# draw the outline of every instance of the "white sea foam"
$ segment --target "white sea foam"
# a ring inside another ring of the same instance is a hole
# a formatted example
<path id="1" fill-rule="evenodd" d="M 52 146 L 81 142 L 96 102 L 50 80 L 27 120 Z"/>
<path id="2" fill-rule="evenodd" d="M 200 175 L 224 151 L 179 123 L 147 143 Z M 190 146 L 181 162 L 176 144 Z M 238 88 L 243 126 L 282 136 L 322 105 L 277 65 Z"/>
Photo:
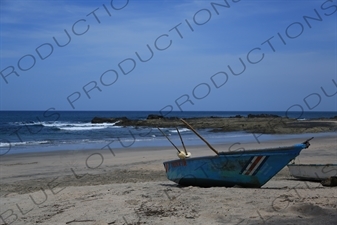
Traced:
<path id="1" fill-rule="evenodd" d="M 93 130 L 105 129 L 110 128 L 116 128 L 118 127 L 109 126 L 105 126 L 101 125 L 103 126 L 83 126 L 67 127 L 59 127 L 60 130 L 74 131 L 78 131 Z"/>
<path id="2" fill-rule="evenodd" d="M 12 122 L 8 124 L 11 124 L 19 126 L 42 126 L 44 125 L 42 124 L 46 122 L 43 122 L 38 121 L 40 122 L 34 121 L 25 122 L 19 121 L 21 122 Z"/>
<path id="3" fill-rule="evenodd" d="M 4 148 L 16 146 L 31 145 L 44 144 L 48 144 L 51 142 L 49 141 L 24 141 L 20 142 L 0 142 L 0 148 Z"/>
<path id="4" fill-rule="evenodd" d="M 101 123 L 97 124 L 88 122 L 87 123 L 83 123 L 63 122 L 57 122 L 59 121 L 53 122 L 47 122 L 49 121 L 41 122 L 36 122 L 32 121 L 34 122 L 24 123 L 17 123 L 17 125 L 37 126 L 37 125 L 56 129 L 60 130 L 73 131 L 78 131 L 93 130 L 111 128 L 120 128 L 120 126 L 115 126 L 115 124 L 119 122 L 118 121 L 114 123 Z"/>
<path id="5" fill-rule="evenodd" d="M 179 129 L 178 129 L 180 133 L 192 131 L 190 129 L 186 128 L 181 128 Z M 175 128 L 174 130 L 170 130 L 171 133 L 177 133 L 177 131 Z"/>

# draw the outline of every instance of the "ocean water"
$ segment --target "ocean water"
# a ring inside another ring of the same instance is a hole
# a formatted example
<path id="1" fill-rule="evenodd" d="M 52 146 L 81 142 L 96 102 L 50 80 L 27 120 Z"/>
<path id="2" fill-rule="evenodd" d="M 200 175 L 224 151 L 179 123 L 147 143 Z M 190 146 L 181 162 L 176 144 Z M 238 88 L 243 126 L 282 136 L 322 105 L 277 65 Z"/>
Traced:
<path id="1" fill-rule="evenodd" d="M 43 152 L 59 150 L 76 150 L 114 148 L 121 148 L 125 149 L 137 147 L 156 146 L 169 146 L 171 145 L 161 133 L 157 129 L 153 128 L 120 127 L 110 123 L 96 124 L 92 124 L 91 121 L 94 117 L 127 117 L 130 119 L 146 119 L 149 114 L 159 114 L 158 112 L 150 111 L 58 111 L 51 110 L 47 111 L 0 111 L 0 155 L 20 153 L 37 152 Z M 191 111 L 189 112 L 172 112 L 166 115 L 170 117 L 190 118 L 197 117 L 229 117 L 237 115 L 247 116 L 249 114 L 258 114 L 265 113 L 299 119 L 329 118 L 337 115 L 337 112 L 288 112 L 286 116 L 284 112 L 240 112 L 200 111 L 202 112 Z M 255 141 L 254 135 L 249 133 L 241 132 L 214 133 L 206 130 L 199 130 L 198 132 L 211 143 L 216 144 Z M 204 144 L 193 132 L 188 129 L 181 127 L 179 130 L 183 138 L 186 145 Z M 177 130 L 173 128 L 163 128 L 163 130 L 176 145 L 181 145 Z M 265 140 L 279 138 L 287 138 L 287 136 L 281 135 L 263 135 L 259 140 Z"/>

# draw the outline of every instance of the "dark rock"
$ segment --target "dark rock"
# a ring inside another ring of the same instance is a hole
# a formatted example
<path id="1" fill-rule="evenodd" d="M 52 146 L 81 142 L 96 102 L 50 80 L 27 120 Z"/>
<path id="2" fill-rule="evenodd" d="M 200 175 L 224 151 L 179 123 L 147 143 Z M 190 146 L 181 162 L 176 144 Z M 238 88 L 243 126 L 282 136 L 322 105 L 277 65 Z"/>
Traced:
<path id="1" fill-rule="evenodd" d="M 181 119 L 178 117 L 167 117 L 164 119 L 170 120 L 174 120 L 179 121 Z"/>
<path id="2" fill-rule="evenodd" d="M 248 114 L 248 116 L 246 117 L 251 118 L 275 118 L 280 117 L 280 116 L 272 114 Z"/>
<path id="3" fill-rule="evenodd" d="M 94 117 L 91 121 L 91 123 L 114 123 L 115 121 L 115 119 L 113 118 L 106 118 L 98 117 Z"/>
<path id="4" fill-rule="evenodd" d="M 151 119 L 161 119 L 165 118 L 161 115 L 149 114 L 147 118 L 148 120 Z"/>
<path id="5" fill-rule="evenodd" d="M 208 129 L 212 132 L 231 132 L 242 131 L 250 133 L 281 134 L 304 133 L 311 133 L 324 132 L 337 131 L 337 124 L 332 121 L 297 121 L 293 119 L 288 119 L 275 115 L 266 114 L 254 115 L 250 114 L 249 119 L 240 119 L 245 117 L 238 115 L 233 118 L 212 118 L 208 117 L 200 118 L 184 118 L 194 129 Z M 138 127 L 148 127 L 152 128 L 161 127 L 169 128 L 180 127 L 185 127 L 178 117 L 166 117 L 159 115 L 149 115 L 147 119 L 138 119 L 132 120 L 125 117 L 115 118 L 108 118 L 96 117 L 92 119 L 92 123 L 115 123 L 115 125 L 127 127 L 131 126 Z"/>
<path id="6" fill-rule="evenodd" d="M 321 182 L 322 185 L 325 186 L 334 187 L 332 186 L 337 186 L 337 176 L 333 176 L 331 177 L 326 179 Z"/>
<path id="7" fill-rule="evenodd" d="M 228 118 L 244 118 L 244 117 L 240 115 L 237 115 L 233 117 L 232 116 Z"/>

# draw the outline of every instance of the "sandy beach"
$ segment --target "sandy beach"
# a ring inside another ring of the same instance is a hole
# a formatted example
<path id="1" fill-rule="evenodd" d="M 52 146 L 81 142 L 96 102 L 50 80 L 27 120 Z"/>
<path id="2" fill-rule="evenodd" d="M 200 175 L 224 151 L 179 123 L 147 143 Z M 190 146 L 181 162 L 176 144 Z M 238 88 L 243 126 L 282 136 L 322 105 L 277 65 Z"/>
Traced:
<path id="1" fill-rule="evenodd" d="M 152 148 L 115 149 L 75 151 L 64 151 L 44 153 L 6 155 L 1 157 L 1 185 L 0 224 L 69 224 L 73 225 L 82 224 L 86 225 L 127 224 L 278 224 L 324 224 L 337 225 L 337 187 L 323 187 L 320 183 L 299 181 L 291 177 L 287 167 L 282 170 L 261 188 L 256 189 L 235 187 L 231 188 L 218 187 L 210 188 L 188 187 L 181 187 L 166 179 L 163 161 L 177 158 L 175 149 L 171 147 L 150 147 Z M 295 161 L 299 163 L 337 163 L 337 138 L 330 136 L 312 139 L 310 148 L 302 151 Z M 246 143 L 239 146 L 245 149 L 252 149 L 291 145 L 303 142 L 303 138 L 256 143 Z M 193 157 L 214 154 L 205 145 L 188 147 Z M 214 145 L 220 151 L 227 151 L 230 145 Z"/>

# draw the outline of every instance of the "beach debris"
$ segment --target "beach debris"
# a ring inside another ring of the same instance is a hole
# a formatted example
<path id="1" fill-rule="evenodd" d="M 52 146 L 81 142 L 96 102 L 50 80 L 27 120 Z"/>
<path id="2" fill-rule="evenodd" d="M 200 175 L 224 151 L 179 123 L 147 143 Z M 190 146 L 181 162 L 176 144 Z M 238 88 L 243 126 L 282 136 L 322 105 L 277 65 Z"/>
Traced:
<path id="1" fill-rule="evenodd" d="M 95 222 L 95 220 L 87 220 L 89 219 L 85 220 L 75 220 L 74 218 L 74 220 L 66 222 L 66 224 L 76 223 L 89 222 Z"/>
<path id="2" fill-rule="evenodd" d="M 331 177 L 330 177 L 324 180 L 322 180 L 321 184 L 324 186 L 332 187 L 337 186 L 337 176 L 333 176 Z"/>

